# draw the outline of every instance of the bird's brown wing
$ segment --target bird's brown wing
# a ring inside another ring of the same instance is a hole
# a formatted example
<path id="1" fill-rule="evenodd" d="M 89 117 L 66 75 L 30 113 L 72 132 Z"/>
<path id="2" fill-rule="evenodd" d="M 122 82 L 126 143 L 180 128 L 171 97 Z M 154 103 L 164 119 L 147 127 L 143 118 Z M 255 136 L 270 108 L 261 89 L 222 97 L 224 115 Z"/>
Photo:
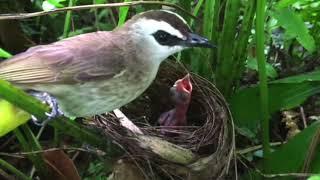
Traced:
<path id="1" fill-rule="evenodd" d="M 78 36 L 47 45 L 42 45 L 34 47 L 23 53 L 19 54 L 8 60 L 0 64 L 0 78 L 16 84 L 27 84 L 29 85 L 43 83 L 54 83 L 59 84 L 84 82 L 110 78 L 122 72 L 125 68 L 125 58 L 120 44 L 113 42 L 109 32 L 97 32 L 95 33 L 90 33 Z"/>

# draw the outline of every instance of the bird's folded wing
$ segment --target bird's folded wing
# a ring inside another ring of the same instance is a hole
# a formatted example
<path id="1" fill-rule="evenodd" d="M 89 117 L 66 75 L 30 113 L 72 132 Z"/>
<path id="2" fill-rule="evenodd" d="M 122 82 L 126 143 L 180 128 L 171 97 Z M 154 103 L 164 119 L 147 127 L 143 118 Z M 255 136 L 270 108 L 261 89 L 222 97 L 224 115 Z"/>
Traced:
<path id="1" fill-rule="evenodd" d="M 84 82 L 110 78 L 122 72 L 125 68 L 125 61 L 122 50 L 107 38 L 108 34 L 101 34 L 102 32 L 97 33 L 91 33 L 68 39 L 51 44 L 38 46 L 31 48 L 27 51 L 16 56 L 0 64 L 0 78 L 16 84 L 53 83 L 59 84 Z"/>

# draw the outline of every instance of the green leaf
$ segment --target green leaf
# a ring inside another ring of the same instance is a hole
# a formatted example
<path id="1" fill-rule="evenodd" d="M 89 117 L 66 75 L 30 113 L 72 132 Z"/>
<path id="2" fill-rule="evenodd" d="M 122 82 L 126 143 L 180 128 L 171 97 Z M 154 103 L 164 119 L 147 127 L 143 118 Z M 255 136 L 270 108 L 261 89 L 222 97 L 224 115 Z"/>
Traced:
<path id="1" fill-rule="evenodd" d="M 277 19 L 279 25 L 282 27 L 286 30 L 286 36 L 296 38 L 300 44 L 310 52 L 313 52 L 315 49 L 315 41 L 311 35 L 310 35 L 308 30 L 304 22 L 300 16 L 291 9 L 289 8 L 284 8 L 280 9 L 277 9 L 272 13 L 274 18 Z"/>
<path id="2" fill-rule="evenodd" d="M 320 175 L 316 175 L 318 176 L 312 176 L 307 179 L 309 180 L 320 180 Z"/>
<path id="3" fill-rule="evenodd" d="M 316 122 L 298 134 L 291 140 L 286 144 L 281 147 L 273 153 L 271 155 L 266 162 L 267 168 L 265 169 L 267 173 L 291 173 L 300 172 L 305 162 L 305 160 L 309 155 L 310 151 L 310 147 L 312 146 L 314 136 L 319 136 L 320 126 L 320 122 Z M 317 142 L 316 146 L 320 144 Z"/>
<path id="4" fill-rule="evenodd" d="M 320 81 L 320 70 L 316 70 L 318 71 L 315 71 L 304 74 L 293 76 L 286 78 L 273 81 L 270 83 L 299 83 L 307 81 Z"/>
<path id="5" fill-rule="evenodd" d="M 1 116 L 0 125 L 0 137 L 3 136 L 9 132 L 13 130 L 22 124 L 26 123 L 31 117 L 28 113 L 14 106 L 8 102 L 2 99 L 0 99 L 0 118 Z"/>
<path id="6" fill-rule="evenodd" d="M 312 150 L 312 146 L 314 145 L 320 149 L 319 142 L 314 143 L 314 139 L 318 137 L 320 132 L 320 122 L 317 122 L 312 124 L 312 125 L 305 129 L 290 140 L 285 144 L 273 151 L 268 158 L 260 162 L 256 167 L 261 170 L 265 166 L 264 173 L 267 174 L 280 174 L 297 173 L 301 172 L 306 162 L 305 162 Z M 254 173 L 250 175 L 250 179 L 262 179 L 259 174 Z M 313 157 L 311 165 L 311 169 L 314 167 L 313 164 L 320 163 L 320 159 L 314 158 Z M 278 177 L 273 179 L 297 179 L 290 176 L 284 176 L 282 177 Z M 249 179 L 249 174 L 246 174 L 247 177 L 243 177 L 243 179 Z M 314 154 L 319 157 L 319 152 Z"/>
<path id="7" fill-rule="evenodd" d="M 67 0 L 47 0 L 50 4 L 54 5 L 56 8 L 61 8 L 65 6 L 63 5 L 59 2 L 63 2 Z"/>
<path id="8" fill-rule="evenodd" d="M 123 25 L 127 17 L 129 9 L 129 7 L 120 7 L 119 10 L 119 15 L 118 26 L 119 26 Z M 125 0 L 124 2 L 129 2 L 129 0 Z"/>
<path id="9" fill-rule="evenodd" d="M 320 177 L 320 153 L 316 153 L 312 163 L 311 166 L 311 172 L 314 173 L 319 174 L 319 179 Z M 320 152 L 320 146 L 318 146 L 316 152 Z"/>
<path id="10" fill-rule="evenodd" d="M 45 0 L 47 1 L 43 1 L 42 5 L 42 9 L 45 11 L 49 11 L 57 8 L 62 8 L 65 6 L 59 3 L 64 1 L 66 0 Z"/>
<path id="11" fill-rule="evenodd" d="M 302 103 L 310 96 L 320 92 L 320 82 L 304 82 L 302 83 L 277 83 L 269 84 L 268 91 L 269 89 L 269 111 L 271 114 L 279 110 L 284 109 L 288 109 L 296 107 Z M 230 102 L 231 110 L 233 114 L 236 125 L 240 127 L 244 127 L 248 128 L 253 131 L 256 129 L 259 123 L 260 114 L 259 105 L 259 90 L 257 86 L 241 89 L 232 97 Z"/>
<path id="12" fill-rule="evenodd" d="M 0 49 L 0 57 L 4 58 L 8 58 L 12 57 L 12 55 L 6 51 L 1 48 Z"/>
<path id="13" fill-rule="evenodd" d="M 283 0 L 279 1 L 276 5 L 276 8 L 285 8 L 292 5 L 297 2 L 305 1 L 307 0 Z"/>
<path id="14" fill-rule="evenodd" d="M 269 93 L 269 112 L 273 113 L 280 110 L 293 108 L 296 107 L 302 103 L 310 96 L 320 92 L 320 81 L 319 77 L 320 71 L 315 71 L 310 73 L 302 75 L 294 76 L 283 79 L 270 82 L 268 87 Z M 259 124 L 260 115 L 259 108 L 259 90 L 256 84 L 255 86 L 242 89 L 235 93 L 232 97 L 230 101 L 231 110 L 233 114 L 236 125 L 240 128 L 247 128 L 253 132 L 255 132 Z"/>
<path id="15" fill-rule="evenodd" d="M 266 70 L 267 76 L 271 78 L 275 78 L 278 77 L 278 74 L 274 67 L 271 64 L 267 63 L 266 64 Z M 253 70 L 258 71 L 258 67 L 256 58 L 250 58 L 252 59 L 248 59 L 246 62 L 246 67 Z"/>
<path id="16" fill-rule="evenodd" d="M 103 4 L 107 2 L 107 0 L 95 0 L 95 4 Z"/>

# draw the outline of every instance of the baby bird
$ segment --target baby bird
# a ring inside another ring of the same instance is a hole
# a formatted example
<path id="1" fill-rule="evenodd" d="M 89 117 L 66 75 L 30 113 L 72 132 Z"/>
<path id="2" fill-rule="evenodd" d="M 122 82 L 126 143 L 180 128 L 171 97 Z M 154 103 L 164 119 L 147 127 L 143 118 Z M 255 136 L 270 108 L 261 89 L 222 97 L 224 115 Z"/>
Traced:
<path id="1" fill-rule="evenodd" d="M 171 99 L 175 105 L 175 108 L 166 112 L 162 113 L 159 118 L 158 121 L 161 127 L 161 133 L 164 134 L 169 135 L 168 130 L 173 129 L 179 129 L 179 126 L 185 126 L 187 125 L 186 116 L 187 111 L 190 103 L 192 90 L 192 85 L 190 80 L 190 76 L 188 73 L 184 78 L 177 80 L 171 89 L 170 87 Z"/>

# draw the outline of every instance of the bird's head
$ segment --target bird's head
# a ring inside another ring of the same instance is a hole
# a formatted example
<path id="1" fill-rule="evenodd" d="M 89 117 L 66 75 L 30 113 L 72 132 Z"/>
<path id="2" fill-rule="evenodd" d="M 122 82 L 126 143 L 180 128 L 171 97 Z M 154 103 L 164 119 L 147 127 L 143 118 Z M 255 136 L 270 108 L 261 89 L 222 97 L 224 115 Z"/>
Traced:
<path id="1" fill-rule="evenodd" d="M 185 105 L 189 104 L 189 103 L 191 99 L 192 88 L 192 84 L 190 79 L 190 75 L 188 73 L 184 78 L 177 80 L 174 85 L 170 90 L 171 96 L 172 96 L 172 100 L 178 105 Z"/>
<path id="2" fill-rule="evenodd" d="M 179 15 L 173 12 L 165 10 L 153 10 L 144 12 L 134 16 L 124 25 L 133 38 L 138 49 L 142 51 L 143 55 L 156 60 L 160 62 L 167 58 L 167 57 L 184 49 L 192 47 L 198 47 L 211 48 L 212 46 L 207 39 L 196 34 L 192 32 L 186 21 Z"/>

